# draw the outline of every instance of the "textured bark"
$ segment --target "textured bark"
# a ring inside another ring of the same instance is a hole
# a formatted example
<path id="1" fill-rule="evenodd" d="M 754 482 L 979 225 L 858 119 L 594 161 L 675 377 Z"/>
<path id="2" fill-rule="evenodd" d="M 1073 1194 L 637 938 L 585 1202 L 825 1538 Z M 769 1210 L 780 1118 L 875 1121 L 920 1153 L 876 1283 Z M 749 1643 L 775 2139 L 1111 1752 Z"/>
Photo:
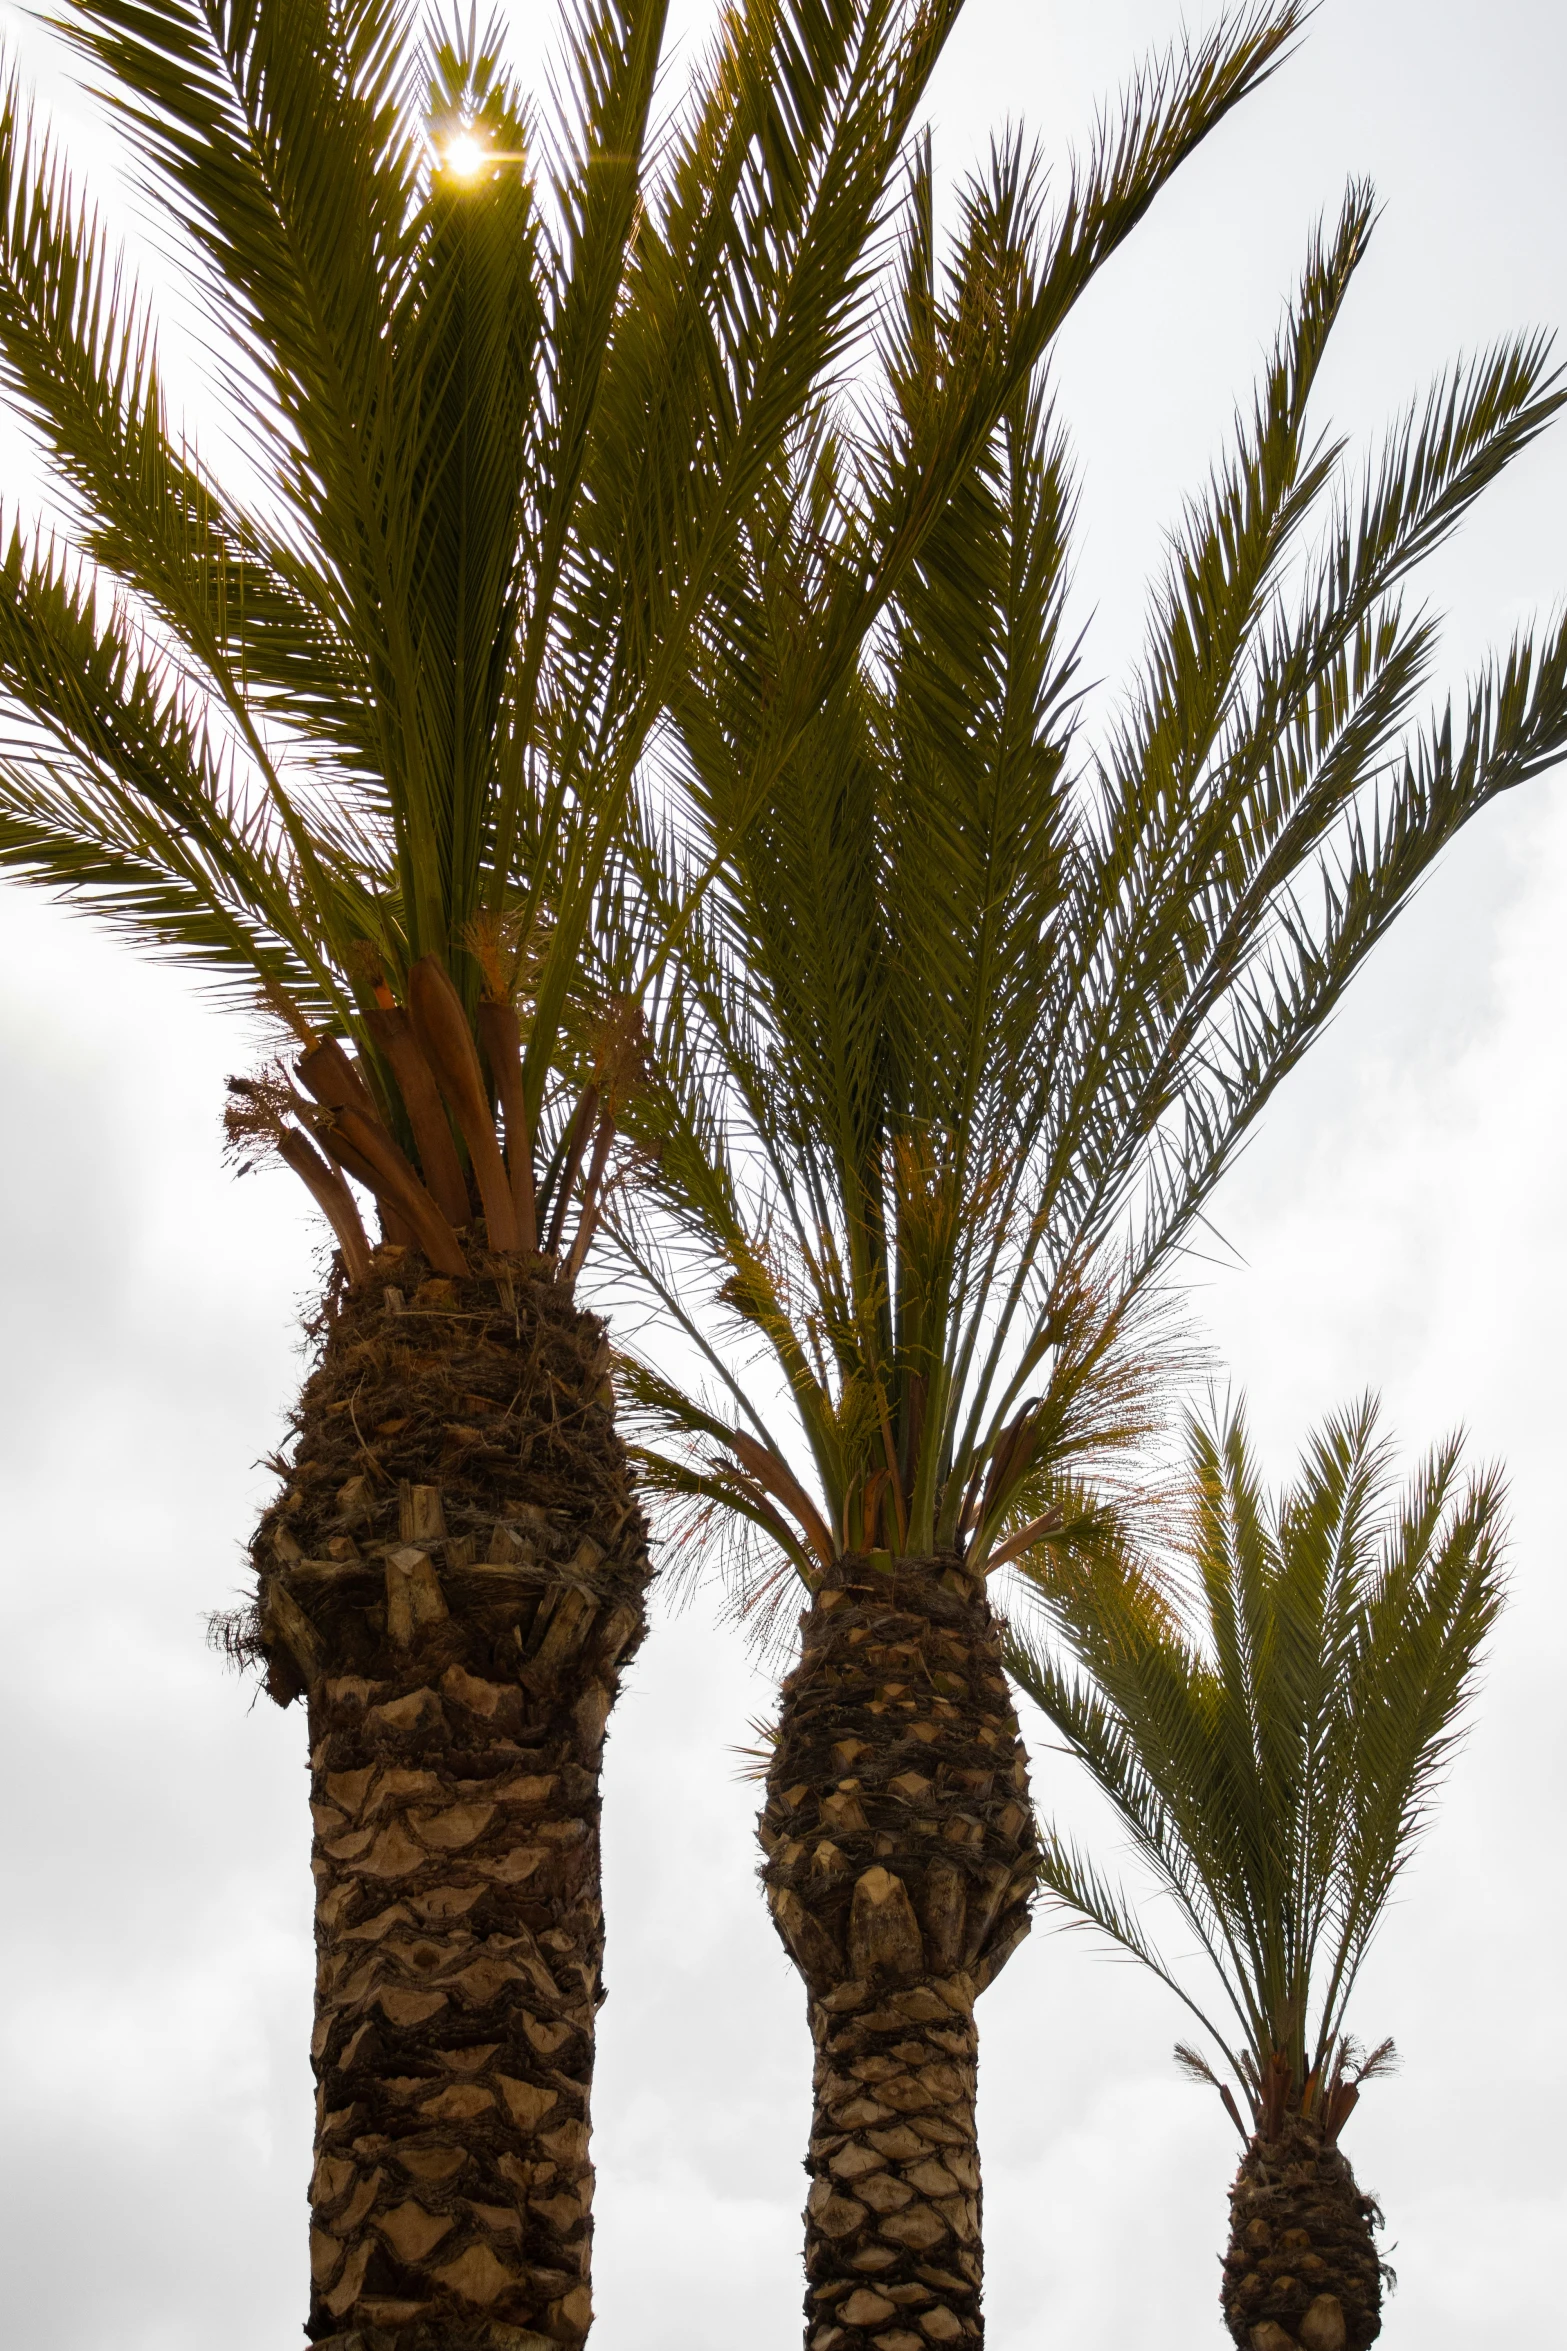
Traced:
<path id="1" fill-rule="evenodd" d="M 643 1634 L 648 1552 L 610 1414 L 607 1343 L 547 1267 L 491 1258 L 467 1280 L 426 1279 L 414 1252 L 381 1248 L 369 1283 L 339 1293 L 324 1316 L 320 1362 L 303 1392 L 287 1486 L 257 1534 L 258 1633 L 276 1698 L 308 1694 L 317 1887 L 316 2131 L 308 2336 L 346 2351 L 510 2351 L 582 2343 L 591 2319 L 589 2101 L 603 1944 L 599 1851 L 599 1761 L 620 1672 Z"/>
<path id="2" fill-rule="evenodd" d="M 1224 2265 L 1222 2301 L 1229 2333 L 1246 2351 L 1363 2351 L 1380 2335 L 1382 2276 L 1373 2233 L 1382 2218 L 1373 2200 L 1363 2195 L 1342 2152 L 1314 2125 L 1298 2116 L 1286 2118 L 1277 2139 L 1252 2138 L 1231 2191 L 1230 2242 Z"/>
<path id="3" fill-rule="evenodd" d="M 801 1662 L 786 1683 L 761 1832 L 767 1895 L 782 1937 L 806 1981 L 816 2056 L 806 2224 L 806 2341 L 816 2351 L 920 2351 L 932 2344 L 978 2345 L 983 2341 L 980 2179 L 974 2119 L 977 2053 L 974 2002 L 1027 1931 L 1036 1852 L 1025 1757 L 983 1586 L 952 1560 L 908 1561 L 877 1553 L 838 1564 L 804 1616 Z"/>

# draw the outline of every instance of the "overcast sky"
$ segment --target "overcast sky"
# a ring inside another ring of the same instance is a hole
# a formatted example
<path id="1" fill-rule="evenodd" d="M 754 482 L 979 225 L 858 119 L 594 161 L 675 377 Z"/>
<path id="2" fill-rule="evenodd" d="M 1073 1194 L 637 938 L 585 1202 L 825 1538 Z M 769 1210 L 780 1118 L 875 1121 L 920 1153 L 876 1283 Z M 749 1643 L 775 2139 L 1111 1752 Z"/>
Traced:
<path id="1" fill-rule="evenodd" d="M 295 1311 L 314 1286 L 321 1234 L 285 1177 L 230 1183 L 218 1161 L 222 1076 L 250 1053 L 244 1029 L 37 898 L 0 891 L 0 1186 L 8 1248 L 0 1400 L 5 1516 L 0 1752 L 7 1802 L 0 1980 L 0 2231 L 8 2339 L 42 2351 L 283 2351 L 303 2317 L 311 1957 L 303 1725 L 224 1676 L 203 1645 L 203 1612 L 226 1601 L 299 1363 Z M 1567 1632 L 1561 1547 L 1566 807 L 1554 781 L 1493 810 L 1462 840 L 1276 1105 L 1218 1202 L 1227 1255 L 1194 1270 L 1198 1309 L 1280 1473 L 1315 1418 L 1371 1383 L 1411 1452 L 1458 1419 L 1512 1472 L 1515 1585 L 1468 1750 L 1366 1972 L 1356 2010 L 1363 2035 L 1397 2034 L 1405 2071 L 1367 2093 L 1346 2144 L 1387 2211 L 1401 2280 L 1382 2338 L 1395 2351 L 1554 2340 L 1563 2209 L 1560 1815 Z M 1567 322 L 1567 13 L 1553 0 L 1326 0 L 1297 59 L 1204 152 L 1085 304 L 1060 351 L 1059 390 L 1083 463 L 1078 579 L 1092 671 L 1114 690 L 1164 529 L 1213 456 L 1273 329 L 1312 222 L 1354 171 L 1375 178 L 1385 213 L 1326 380 L 1323 415 L 1367 433 L 1453 352 L 1519 326 Z M 609 1957 L 597 2097 L 599 2351 L 784 2351 L 795 2342 L 808 2051 L 799 1996 L 752 1881 L 754 1792 L 733 1771 L 769 1689 L 701 1602 L 654 1632 L 612 1726 L 606 1795 Z M 991 2343 L 996 2351 L 1210 2348 L 1222 2340 L 1214 2293 L 1234 2139 L 1215 2098 L 1176 2076 L 1168 1996 L 1074 1937 L 1037 1931 L 981 2008 Z M 1175 0 L 972 0 L 933 99 L 938 161 L 957 170 L 1008 110 L 1058 144 L 1083 128 L 1141 51 L 1180 27 Z M 1452 619 L 1453 674 L 1567 589 L 1567 432 L 1526 458 L 1430 579 Z M 1116 1855 L 1116 1840 L 1030 1720 L 1038 1789 Z M 0 29 L 48 77 L 40 39 L 0 4 Z M 515 11 L 534 47 L 553 7 Z"/>

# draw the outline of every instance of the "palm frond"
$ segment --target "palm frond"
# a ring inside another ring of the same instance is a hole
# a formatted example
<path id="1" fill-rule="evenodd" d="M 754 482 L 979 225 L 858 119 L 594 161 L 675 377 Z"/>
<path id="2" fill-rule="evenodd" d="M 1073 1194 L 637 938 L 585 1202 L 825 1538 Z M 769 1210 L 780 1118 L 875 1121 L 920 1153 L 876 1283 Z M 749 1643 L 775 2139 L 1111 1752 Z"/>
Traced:
<path id="1" fill-rule="evenodd" d="M 411 1008 L 416 991 L 454 987 L 515 1168 L 483 1149 L 502 1246 L 544 1238 L 574 1279 L 600 1222 L 621 1111 L 598 1105 L 604 1006 L 625 993 L 591 968 L 650 749 L 757 488 L 870 334 L 898 159 L 959 0 L 737 0 L 672 122 L 654 122 L 666 8 L 587 0 L 568 15 L 554 108 L 535 109 L 506 72 L 498 20 L 420 34 L 403 0 L 83 0 L 63 20 L 98 93 L 124 125 L 186 290 L 205 310 L 232 451 L 218 464 L 197 454 L 172 415 L 147 303 L 14 85 L 0 100 L 0 381 L 44 450 L 73 537 L 52 571 L 18 556 L 5 572 L 6 695 L 19 745 L 6 770 L 11 868 L 63 887 L 150 945 L 195 957 L 287 1019 L 313 1053 L 331 1031 L 353 1040 L 357 1065 L 309 1064 L 332 1092 L 364 1082 L 405 1155 L 421 1156 L 403 1081 L 424 1092 L 424 1138 L 445 1166 L 444 1114 Z M 442 156 L 460 126 L 491 145 L 495 168 L 461 184 Z M 460 1224 L 468 1178 L 460 1165 L 437 1184 Z"/>
<path id="2" fill-rule="evenodd" d="M 708 1278 L 703 1332 L 718 1351 L 764 1343 L 792 1400 L 825 1521 L 841 1540 L 1010 1565 L 1026 1473 L 1110 1460 L 1149 1433 L 1125 1382 L 1125 1334 L 1161 1287 L 1243 1137 L 1443 846 L 1491 798 L 1567 753 L 1567 641 L 1560 626 L 1481 669 L 1463 721 L 1421 709 L 1438 650 L 1435 617 L 1402 604 L 1409 576 L 1549 422 L 1564 398 L 1543 338 L 1522 336 L 1453 369 L 1402 414 L 1366 465 L 1315 424 L 1313 395 L 1372 230 L 1373 196 L 1358 184 L 1316 235 L 1251 406 L 1177 535 L 1131 694 L 1100 745 L 1084 740 L 1069 612 L 1073 472 L 1046 375 L 1051 323 L 1187 144 L 1245 39 L 1235 30 L 1139 84 L 1052 216 L 1036 159 L 1014 138 L 964 192 L 950 252 L 938 248 L 929 150 L 915 151 L 880 396 L 861 400 L 874 431 L 825 398 L 802 419 L 723 551 L 712 605 L 672 699 L 670 835 L 633 851 L 636 895 L 659 939 L 652 1217 Z M 1237 1643 L 1270 1572 L 1253 1501 L 1230 1531 Z M 1214 1736 L 1253 1760 L 1255 1720 L 1223 1716 Z"/>
<path id="3" fill-rule="evenodd" d="M 1502 1488 L 1494 1473 L 1461 1483 L 1458 1439 L 1448 1439 L 1397 1496 L 1374 1401 L 1366 1397 L 1314 1436 L 1294 1487 L 1271 1503 L 1260 1488 L 1242 1413 L 1190 1431 L 1189 1542 L 1200 1577 L 1200 1614 L 1186 1625 L 1125 1547 L 1102 1545 L 1090 1564 L 1036 1578 L 1047 1617 L 1081 1664 L 1073 1672 L 1047 1648 L 1011 1637 L 1007 1662 L 1121 1815 L 1154 1882 L 1178 1902 L 1239 2018 L 1255 2079 L 1281 2060 L 1298 2098 L 1310 2079 L 1352 2078 L 1358 2058 L 1343 2021 L 1357 1974 L 1394 1884 L 1425 1828 L 1501 1600 Z M 1137 1956 L 1192 2004 L 1183 1981 L 1141 1937 L 1134 1910 L 1076 1856 L 1059 1874 L 1058 1897 Z"/>
<path id="4" fill-rule="evenodd" d="M 319 1018 L 332 1018 L 340 1005 L 328 948 L 314 929 L 266 798 L 247 791 L 234 745 L 215 733 L 120 609 L 100 612 L 92 584 L 45 550 L 29 548 L 14 528 L 0 563 L 0 689 L 26 716 L 0 757 L 0 862 L 105 913 L 116 924 L 233 981 L 247 971 L 261 980 L 272 1010 L 308 1002 Z"/>

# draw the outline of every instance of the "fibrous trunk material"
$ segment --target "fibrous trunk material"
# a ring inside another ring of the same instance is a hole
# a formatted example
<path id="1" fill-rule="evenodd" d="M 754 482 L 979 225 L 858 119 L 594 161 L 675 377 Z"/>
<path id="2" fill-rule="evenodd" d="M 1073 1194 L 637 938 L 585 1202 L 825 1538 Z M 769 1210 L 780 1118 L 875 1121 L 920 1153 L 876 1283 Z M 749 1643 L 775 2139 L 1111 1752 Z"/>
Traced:
<path id="1" fill-rule="evenodd" d="M 806 1985 L 816 2053 L 806 2224 L 806 2345 L 819 2351 L 927 2351 L 932 2343 L 976 2347 L 983 2341 L 980 2176 L 975 2127 L 977 2044 L 974 2003 L 1027 1931 L 1036 1852 L 1026 1761 L 984 1589 L 955 1559 L 908 1560 L 875 1553 L 837 1564 L 802 1619 L 802 1658 L 785 1685 L 761 1831 L 769 1906 Z"/>
<path id="2" fill-rule="evenodd" d="M 1298 2115 L 1286 2118 L 1276 2138 L 1253 2137 L 1231 2190 L 1231 2221 L 1222 2292 L 1225 2319 L 1234 2342 L 1249 2351 L 1363 2351 L 1380 2335 L 1382 2274 L 1373 2232 L 1382 2219 L 1374 2201 L 1360 2191 L 1346 2157 L 1312 2122 Z"/>
<path id="3" fill-rule="evenodd" d="M 649 1556 L 612 1420 L 606 1339 L 545 1262 L 475 1256 L 470 1277 L 432 1279 L 414 1251 L 382 1247 L 367 1280 L 337 1291 L 322 1316 L 319 1361 L 303 1392 L 285 1490 L 263 1519 L 254 1549 L 259 1588 L 256 1631 L 276 1698 L 308 1697 L 318 1968 L 313 2056 L 318 2087 L 308 2336 L 343 2351 L 511 2351 L 582 2343 L 591 2319 L 589 2101 L 603 1946 L 599 1846 L 599 1769 L 605 1726 L 623 1668 L 642 1636 Z"/>

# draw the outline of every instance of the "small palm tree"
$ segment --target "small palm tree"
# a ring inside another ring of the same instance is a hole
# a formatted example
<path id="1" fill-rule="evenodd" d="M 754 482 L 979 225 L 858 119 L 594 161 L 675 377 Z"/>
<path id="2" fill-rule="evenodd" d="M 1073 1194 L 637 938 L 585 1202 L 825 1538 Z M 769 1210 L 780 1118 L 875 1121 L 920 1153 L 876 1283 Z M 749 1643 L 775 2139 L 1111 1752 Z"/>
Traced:
<path id="1" fill-rule="evenodd" d="M 217 345 L 229 455 L 205 463 L 169 419 L 148 310 L 13 84 L 0 104 L 0 380 L 51 464 L 58 535 L 11 528 L 0 556 L 0 863 L 114 924 L 136 947 L 184 959 L 280 1031 L 288 1050 L 234 1086 L 229 1129 L 241 1162 L 275 1154 L 309 1186 L 339 1244 L 292 1448 L 255 1542 L 256 1600 L 228 1629 L 279 1700 L 309 1699 L 319 1948 L 312 2338 L 432 2346 L 580 2341 L 590 2321 L 588 2101 L 600 1976 L 598 1761 L 620 1673 L 643 1633 L 647 1543 L 613 1424 L 603 1328 L 574 1302 L 640 1055 L 636 1004 L 592 983 L 587 950 L 645 753 L 738 527 L 799 411 L 848 359 L 870 304 L 893 169 L 960 0 L 736 0 L 677 120 L 655 119 L 665 0 L 586 0 L 572 12 L 552 130 L 507 78 L 493 25 L 420 40 L 401 0 L 78 0 L 66 26 L 124 128 Z M 862 627 L 994 421 L 1000 358 L 984 340 L 898 457 L 856 585 Z"/>
<path id="2" fill-rule="evenodd" d="M 1070 1643 L 1070 1664 L 1015 1635 L 1005 1642 L 1006 1663 L 1110 1800 L 1215 1977 L 1223 2006 L 1193 1994 L 1149 1938 L 1133 1908 L 1072 1843 L 1046 1831 L 1039 1880 L 1050 1900 L 1097 1928 L 1168 1983 L 1200 2023 L 1229 2082 L 1196 2049 L 1177 2047 L 1179 2060 L 1218 2091 L 1248 2144 L 1233 2188 L 1222 2297 L 1226 2325 L 1241 2351 L 1362 2351 L 1379 2335 L 1382 2276 L 1372 2231 L 1381 2216 L 1357 2184 L 1338 2142 L 1364 2083 L 1391 2062 L 1391 2040 L 1364 2055 L 1346 2027 L 1353 1986 L 1396 1882 L 1420 1836 L 1476 1682 L 1478 1654 L 1501 1605 L 1502 1487 L 1494 1471 L 1461 1483 L 1457 1438 L 1440 1445 L 1402 1493 L 1393 1493 L 1389 1452 L 1370 1399 L 1326 1424 L 1307 1449 L 1296 1485 L 1269 1506 L 1239 1409 L 1218 1428 L 1191 1428 L 1185 1541 L 1196 1599 L 1195 1622 L 1160 1579 L 1109 1549 L 1033 1569 L 1047 1612 Z"/>
<path id="3" fill-rule="evenodd" d="M 644 885 L 683 956 L 658 998 L 647 1095 L 648 1190 L 614 1210 L 622 1245 L 689 1347 L 686 1384 L 649 1364 L 626 1373 L 644 1418 L 643 1472 L 694 1544 L 722 1536 L 752 1617 L 802 1591 L 808 1603 L 767 1771 L 763 1875 L 777 1926 L 808 1988 L 817 2059 L 807 2218 L 808 2339 L 816 2351 L 979 2339 L 981 2270 L 975 2125 L 976 2001 L 1026 1931 L 1038 1860 L 1023 1752 L 987 1595 L 991 1576 L 1093 1532 L 1108 1468 L 1157 1407 L 1159 1287 L 1239 1142 L 1438 853 L 1477 809 L 1567 750 L 1567 631 L 1517 644 L 1473 686 L 1464 718 L 1418 719 L 1435 636 L 1401 584 L 1559 405 L 1539 341 L 1512 343 L 1459 369 L 1399 422 L 1362 478 L 1308 424 L 1311 389 L 1372 227 L 1372 197 L 1356 187 L 1310 259 L 1239 443 L 1186 514 L 1140 671 L 1097 746 L 1086 745 L 1064 598 L 1073 503 L 1067 454 L 1041 381 L 1027 382 L 906 579 L 869 654 L 827 694 L 771 790 L 753 782 L 772 727 L 832 630 L 857 498 L 830 419 L 756 514 L 724 579 L 733 636 L 677 697 L 695 859 L 714 885 L 693 923 L 677 847 L 642 859 Z M 1177 155 L 1255 70 L 1229 36 L 1182 74 L 1142 85 L 1123 128 L 1046 228 L 1017 148 L 1004 149 L 970 213 L 988 212 L 1018 318 L 1052 299 L 1079 223 L 1137 154 Z M 934 259 L 923 180 L 910 235 L 892 397 L 915 419 L 953 317 Z"/>

